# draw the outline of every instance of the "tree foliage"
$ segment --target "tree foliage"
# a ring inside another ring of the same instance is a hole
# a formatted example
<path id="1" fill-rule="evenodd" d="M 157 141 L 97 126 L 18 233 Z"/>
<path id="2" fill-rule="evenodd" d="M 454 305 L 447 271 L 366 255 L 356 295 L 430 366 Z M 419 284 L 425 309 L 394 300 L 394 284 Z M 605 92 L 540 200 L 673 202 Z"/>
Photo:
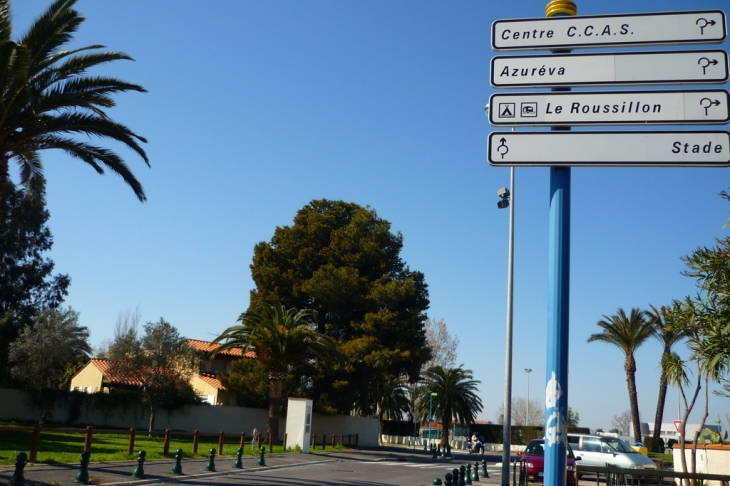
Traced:
<path id="1" fill-rule="evenodd" d="M 291 226 L 277 227 L 271 240 L 256 245 L 251 270 L 256 287 L 251 293 L 251 308 L 255 309 L 259 302 L 276 297 L 288 308 L 312 309 L 318 312 L 315 321 L 317 331 L 334 339 L 345 360 L 330 370 L 318 368 L 312 376 L 312 395 L 320 409 L 349 413 L 354 407 L 364 414 L 376 413 L 378 406 L 378 391 L 384 382 L 404 377 L 411 382 L 418 378 L 422 366 L 430 357 L 430 351 L 426 345 L 424 326 L 425 312 L 429 304 L 427 286 L 422 273 L 410 270 L 400 256 L 403 243 L 403 235 L 391 233 L 389 222 L 379 217 L 373 209 L 342 201 L 314 200 L 298 211 Z"/>
<path id="2" fill-rule="evenodd" d="M 101 175 L 107 169 L 122 177 L 142 202 L 146 199 L 142 186 L 119 155 L 111 150 L 89 143 L 87 139 L 98 138 L 109 139 L 124 145 L 136 153 L 149 165 L 148 158 L 138 143 L 146 140 L 108 116 L 106 110 L 115 106 L 113 95 L 128 91 L 145 92 L 141 86 L 106 76 L 88 76 L 87 71 L 97 66 L 131 58 L 122 52 L 102 51 L 104 46 L 94 45 L 68 50 L 64 49 L 85 19 L 73 7 L 77 0 L 55 0 L 18 40 L 12 40 L 10 0 L 0 0 L 0 83 L 3 88 L 0 92 L 0 200 L 6 187 L 4 183 L 9 179 L 9 161 L 16 161 L 20 168 L 20 182 L 33 194 L 39 194 L 43 184 L 43 169 L 39 152 L 43 150 L 58 149 L 88 164 Z"/>
<path id="3" fill-rule="evenodd" d="M 87 328 L 78 324 L 79 314 L 69 307 L 68 309 L 44 309 L 34 317 L 32 326 L 25 326 L 16 340 L 10 344 L 10 360 L 12 364 L 11 372 L 14 377 L 27 388 L 38 390 L 45 388 L 56 388 L 64 374 L 66 365 L 74 361 L 78 355 L 87 356 L 91 349 L 88 342 L 89 332 Z"/>
<path id="4" fill-rule="evenodd" d="M 479 380 L 474 380 L 472 370 L 464 369 L 463 365 L 456 368 L 445 369 L 439 366 L 432 367 L 425 373 L 425 383 L 420 389 L 417 401 L 418 410 L 422 418 L 428 418 L 429 410 L 431 403 L 431 394 L 436 393 L 432 400 L 434 416 L 441 420 L 442 424 L 443 436 L 441 442 L 442 447 L 448 444 L 450 427 L 454 419 L 463 424 L 473 423 L 477 416 L 482 410 L 482 402 L 478 394 L 478 388 Z"/>
<path id="5" fill-rule="evenodd" d="M 212 342 L 221 344 L 212 354 L 235 348 L 241 348 L 245 351 L 255 351 L 259 363 L 269 374 L 269 412 L 267 426 L 267 432 L 277 439 L 279 435 L 279 419 L 283 386 L 292 366 L 315 359 L 327 366 L 338 358 L 335 344 L 330 338 L 317 332 L 313 323 L 316 313 L 311 310 L 285 309 L 278 300 L 257 303 L 257 312 L 249 311 L 242 314 L 237 320 L 243 324 L 229 327 Z"/>
<path id="6" fill-rule="evenodd" d="M 617 346 L 624 354 L 624 368 L 626 375 L 629 399 L 631 410 L 634 437 L 637 442 L 641 442 L 642 438 L 641 434 L 637 393 L 635 377 L 636 371 L 636 362 L 634 356 L 635 351 L 654 334 L 653 322 L 648 317 L 646 312 L 637 308 L 632 308 L 628 316 L 623 309 L 619 308 L 616 314 L 611 316 L 603 316 L 603 320 L 598 320 L 597 325 L 602 329 L 601 333 L 593 334 L 588 338 L 588 342 L 598 341 Z"/>
<path id="7" fill-rule="evenodd" d="M 31 198 L 26 196 L 23 191 L 18 191 L 10 181 L 5 186 L 4 197 L 0 198 L 0 385 L 9 387 L 8 345 L 16 339 L 21 329 L 26 326 L 32 326 L 34 316 L 42 309 L 52 310 L 58 308 L 67 294 L 70 281 L 69 275 L 52 275 L 55 263 L 44 255 L 51 250 L 53 239 L 50 231 L 46 224 L 50 216 L 44 205 L 44 198 Z"/>
<path id="8" fill-rule="evenodd" d="M 530 399 L 528 408 L 528 401 L 522 397 L 512 398 L 511 407 L 511 413 L 512 425 L 519 426 L 529 426 L 542 425 L 545 418 L 544 404 L 539 400 Z M 504 403 L 500 403 L 497 414 L 497 422 L 503 424 L 504 422 Z"/>
<path id="9" fill-rule="evenodd" d="M 424 365 L 423 371 L 434 366 L 440 366 L 444 368 L 453 368 L 456 364 L 459 341 L 458 336 L 453 336 L 449 333 L 447 324 L 444 319 L 434 319 L 427 317 L 424 324 L 427 345 L 431 351 L 431 358 Z"/>
<path id="10" fill-rule="evenodd" d="M 190 375 L 199 371 L 200 363 L 199 357 L 186 338 L 182 337 L 174 326 L 161 318 L 156 322 L 149 322 L 144 325 L 144 333 L 140 338 L 137 334 L 137 327 L 133 321 L 129 321 L 116 328 L 114 341 L 109 350 L 109 356 L 111 360 L 111 373 L 142 392 L 142 401 L 150 410 L 149 433 L 154 430 L 155 412 L 160 409 L 173 410 L 182 406 L 197 402 L 196 394 L 190 383 Z"/>

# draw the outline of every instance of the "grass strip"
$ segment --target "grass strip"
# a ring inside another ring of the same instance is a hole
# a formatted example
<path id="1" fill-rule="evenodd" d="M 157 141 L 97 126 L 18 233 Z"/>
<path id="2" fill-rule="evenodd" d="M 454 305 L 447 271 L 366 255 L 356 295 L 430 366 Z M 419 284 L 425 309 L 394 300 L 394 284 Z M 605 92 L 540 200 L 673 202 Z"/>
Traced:
<path id="1" fill-rule="evenodd" d="M 91 462 L 136 460 L 138 451 L 145 450 L 147 460 L 163 459 L 164 436 L 149 437 L 139 432 L 135 439 L 134 454 L 127 455 L 128 434 L 98 434 L 94 433 L 91 448 Z M 79 462 L 84 443 L 84 433 L 55 432 L 50 429 L 43 429 L 41 433 L 37 462 L 50 464 Z M 197 453 L 193 454 L 193 435 L 177 435 L 172 433 L 170 443 L 170 458 L 174 456 L 177 449 L 182 449 L 184 458 L 199 457 L 208 457 L 210 449 L 215 449 L 216 455 L 218 451 L 218 436 L 199 436 Z M 30 452 L 32 434 L 28 432 L 0 432 L 0 465 L 14 464 L 18 451 Z M 224 443 L 223 456 L 236 456 L 240 441 L 232 437 Z M 248 440 L 243 452 L 247 455 L 258 455 L 258 451 Z M 272 453 L 299 452 L 290 446 L 285 452 L 280 445 L 274 445 Z M 349 447 L 336 445 L 334 450 L 345 450 Z M 270 454 L 268 445 L 263 444 L 266 448 L 266 454 Z M 333 450 L 330 444 L 324 450 Z M 321 444 L 315 450 L 321 451 Z"/>

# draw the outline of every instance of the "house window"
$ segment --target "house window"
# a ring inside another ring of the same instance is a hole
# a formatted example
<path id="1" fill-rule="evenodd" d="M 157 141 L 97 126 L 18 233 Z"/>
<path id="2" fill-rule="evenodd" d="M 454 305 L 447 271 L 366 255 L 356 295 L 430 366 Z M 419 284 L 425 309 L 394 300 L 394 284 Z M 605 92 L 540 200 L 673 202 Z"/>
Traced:
<path id="1" fill-rule="evenodd" d="M 213 395 L 199 395 L 198 397 L 200 398 L 203 403 L 207 403 L 213 405 L 215 404 L 214 397 Z"/>

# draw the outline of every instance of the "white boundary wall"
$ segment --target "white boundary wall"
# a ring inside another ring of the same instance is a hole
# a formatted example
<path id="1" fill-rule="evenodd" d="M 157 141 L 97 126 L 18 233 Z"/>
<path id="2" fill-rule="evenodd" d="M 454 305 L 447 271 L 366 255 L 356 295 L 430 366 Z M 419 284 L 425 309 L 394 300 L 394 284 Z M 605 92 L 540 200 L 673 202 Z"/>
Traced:
<path id="1" fill-rule="evenodd" d="M 244 432 L 250 437 L 254 428 L 265 432 L 268 414 L 266 409 L 224 406 L 203 405 L 187 407 L 171 414 L 165 411 L 156 412 L 155 430 L 168 429 L 189 432 L 198 430 L 202 433 L 217 433 L 221 431 L 233 434 Z M 319 445 L 323 434 L 328 434 L 327 444 L 331 444 L 331 435 L 336 433 L 339 444 L 339 434 L 344 434 L 346 444 L 348 433 L 352 435 L 352 444 L 354 445 L 354 435 L 359 434 L 358 443 L 359 447 L 374 447 L 378 446 L 379 419 L 375 417 L 362 417 L 338 415 L 332 416 L 313 413 L 312 433 L 317 434 Z M 72 424 L 82 426 L 134 428 L 147 431 L 149 419 L 149 412 L 143 409 L 115 410 L 114 413 L 105 415 L 101 410 L 88 408 L 82 404 L 79 416 Z M 41 410 L 34 406 L 24 391 L 0 388 L 0 419 L 9 420 L 38 421 L 42 415 Z M 53 410 L 47 420 L 53 422 L 68 423 L 69 410 L 65 404 Z M 280 422 L 280 441 L 286 428 L 286 417 L 281 417 Z"/>

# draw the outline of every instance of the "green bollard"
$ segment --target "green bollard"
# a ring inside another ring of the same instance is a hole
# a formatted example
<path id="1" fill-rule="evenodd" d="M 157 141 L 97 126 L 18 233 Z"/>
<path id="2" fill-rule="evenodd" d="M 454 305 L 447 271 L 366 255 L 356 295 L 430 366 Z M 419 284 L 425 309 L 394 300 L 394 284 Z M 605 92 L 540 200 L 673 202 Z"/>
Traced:
<path id="1" fill-rule="evenodd" d="M 88 466 L 90 458 L 91 452 L 87 450 L 82 452 L 81 457 L 80 468 L 75 477 L 74 482 L 79 483 L 87 484 L 89 480 Z"/>
<path id="2" fill-rule="evenodd" d="M 177 449 L 175 456 L 175 463 L 172 468 L 171 471 L 172 474 L 182 474 L 182 466 L 181 462 L 183 457 L 183 450 L 181 449 Z"/>
<path id="3" fill-rule="evenodd" d="M 438 455 L 438 448 L 434 447 L 432 449 L 432 459 L 436 459 Z"/>
<path id="4" fill-rule="evenodd" d="M 16 455 L 15 469 L 14 473 L 9 482 L 9 486 L 25 486 L 24 469 L 26 465 L 27 461 L 27 455 L 25 452 L 21 452 Z"/>
<path id="5" fill-rule="evenodd" d="M 459 467 L 459 479 L 458 486 L 466 486 L 466 477 L 465 479 L 466 471 L 466 467 L 463 465 Z"/>
<path id="6" fill-rule="evenodd" d="M 475 482 L 480 482 L 479 475 L 479 461 L 475 461 L 473 468 L 472 479 Z"/>
<path id="7" fill-rule="evenodd" d="M 146 453 L 143 449 L 138 454 L 137 465 L 133 472 L 131 477 L 139 479 L 144 479 L 145 475 L 143 465 L 145 461 Z"/>
<path id="8" fill-rule="evenodd" d="M 482 461 L 482 468 L 481 477 L 484 478 L 489 478 L 489 476 L 486 463 L 486 459 L 485 459 L 483 460 Z"/>
<path id="9" fill-rule="evenodd" d="M 264 454 L 265 456 L 265 448 L 263 445 L 260 449 L 260 456 L 257 462 L 257 465 L 262 466 L 266 466 L 265 461 Z"/>
<path id="10" fill-rule="evenodd" d="M 239 447 L 237 451 L 237 458 L 233 466 L 235 468 L 242 469 L 242 460 L 243 448 Z"/>
<path id="11" fill-rule="evenodd" d="M 444 457 L 452 457 L 451 450 L 451 446 L 447 444 L 446 449 L 446 456 Z"/>
<path id="12" fill-rule="evenodd" d="M 467 485 L 472 485 L 471 470 L 471 464 L 469 463 L 468 462 L 466 466 L 465 483 Z"/>
<path id="13" fill-rule="evenodd" d="M 452 471 L 453 482 L 453 486 L 459 486 L 459 477 L 460 473 L 459 469 L 455 468 Z"/>
<path id="14" fill-rule="evenodd" d="M 453 475 L 450 473 L 446 473 L 445 476 L 445 482 L 444 486 L 453 486 L 452 479 L 453 479 Z"/>
<path id="15" fill-rule="evenodd" d="M 424 449 L 422 450 L 426 451 L 427 449 L 427 442 L 428 441 L 424 440 Z"/>
<path id="16" fill-rule="evenodd" d="M 216 472 L 214 459 L 215 457 L 215 450 L 216 449 L 212 448 L 209 451 L 209 460 L 204 469 L 207 471 Z"/>
<path id="17" fill-rule="evenodd" d="M 433 485 L 441 486 L 442 484 L 442 483 L 441 479 L 437 477 L 438 478 L 434 478 L 432 484 Z"/>

